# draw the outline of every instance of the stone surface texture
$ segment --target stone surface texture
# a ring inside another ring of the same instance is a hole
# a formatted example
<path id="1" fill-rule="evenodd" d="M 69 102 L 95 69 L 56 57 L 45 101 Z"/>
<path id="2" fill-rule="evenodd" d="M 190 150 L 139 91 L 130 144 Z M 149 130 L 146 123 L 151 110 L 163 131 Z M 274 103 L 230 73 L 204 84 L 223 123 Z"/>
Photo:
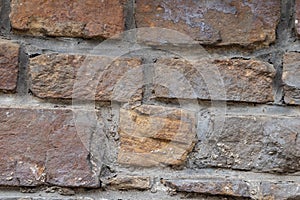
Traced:
<path id="1" fill-rule="evenodd" d="M 42 185 L 47 183 L 55 185 L 75 187 L 83 186 L 84 187 L 99 187 L 99 182 L 98 177 L 91 167 L 89 159 L 89 151 L 82 141 L 80 135 L 78 135 L 75 126 L 72 111 L 68 110 L 26 109 L 0 108 L 0 122 L 1 126 L 0 135 L 0 147 L 2 154 L 0 158 L 0 185 L 9 186 L 33 186 Z M 85 134 L 89 137 L 88 133 Z"/>
<path id="2" fill-rule="evenodd" d="M 79 1 L 66 0 L 60 1 L 44 1 L 34 0 L 30 1 L 22 0 L 11 0 L 11 11 L 10 15 L 11 25 L 14 30 L 18 32 L 33 35 L 61 36 L 66 37 L 81 37 L 88 38 L 99 37 L 108 38 L 120 33 L 124 30 L 125 26 L 124 13 L 125 0 L 107 0 L 99 1 L 95 0 Z"/>
<path id="3" fill-rule="evenodd" d="M 182 59 L 163 58 L 156 61 L 154 68 L 154 95 L 159 98 L 198 99 L 202 99 L 206 100 L 210 99 L 215 100 L 221 100 L 247 102 L 257 102 L 262 103 L 274 101 L 272 84 L 275 73 L 273 66 L 267 63 L 256 60 L 228 59 L 219 59 L 201 60 L 194 62 Z M 168 78 L 166 78 L 166 74 L 168 74 Z"/>
<path id="4" fill-rule="evenodd" d="M 19 49 L 19 45 L 8 40 L 0 39 L 0 90 L 9 91 L 15 91 L 17 86 L 18 70 Z"/>
<path id="5" fill-rule="evenodd" d="M 185 1 L 159 0 L 150 1 L 144 0 L 136 0 L 136 19 L 137 27 L 157 27 L 171 29 L 188 35 L 193 39 L 198 41 L 202 44 L 230 45 L 235 44 L 246 46 L 256 43 L 262 43 L 267 45 L 275 41 L 276 35 L 276 28 L 279 21 L 280 13 L 280 0 L 270 0 L 262 1 L 258 0 L 250 1 L 237 1 L 239 0 L 227 1 L 218 0 L 214 1 L 199 1 L 189 0 Z"/>
<path id="6" fill-rule="evenodd" d="M 124 165 L 151 167 L 162 165 L 182 165 L 186 161 L 187 155 L 192 149 L 195 143 L 196 132 L 195 131 L 195 123 L 196 121 L 194 113 L 180 109 L 148 105 L 144 105 L 131 110 L 122 109 L 120 112 L 120 122 L 119 131 L 121 139 L 121 145 L 118 158 L 118 162 Z"/>
<path id="7" fill-rule="evenodd" d="M 107 57 L 95 56 L 74 55 L 60 54 L 51 54 L 47 55 L 42 55 L 31 59 L 29 68 L 30 84 L 30 91 L 36 96 L 42 98 L 50 98 L 71 99 L 73 98 L 87 100 L 92 100 L 107 101 L 114 100 L 123 102 L 132 99 L 138 100 L 141 99 L 141 90 L 143 77 L 141 65 L 141 60 L 137 58 L 122 58 L 115 60 Z"/>
<path id="8" fill-rule="evenodd" d="M 285 103 L 290 104 L 300 104 L 300 53 L 293 52 L 289 52 L 284 55 L 283 60 L 283 73 L 282 77 L 284 85 L 284 99 Z"/>

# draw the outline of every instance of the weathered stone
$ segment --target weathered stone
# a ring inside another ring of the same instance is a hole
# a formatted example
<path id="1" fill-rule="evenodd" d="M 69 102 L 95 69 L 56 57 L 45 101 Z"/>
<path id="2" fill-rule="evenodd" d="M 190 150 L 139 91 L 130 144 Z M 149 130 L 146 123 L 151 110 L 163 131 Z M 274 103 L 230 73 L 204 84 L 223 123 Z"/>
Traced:
<path id="1" fill-rule="evenodd" d="M 300 195 L 300 183 L 290 182 L 276 182 L 266 181 L 262 181 L 260 185 L 260 191 L 258 195 L 257 194 L 258 199 L 269 200 L 283 199 L 294 200 L 299 199 Z"/>
<path id="2" fill-rule="evenodd" d="M 300 2 L 299 0 L 295 0 L 295 25 L 296 31 L 298 35 L 299 38 L 300 35 Z"/>
<path id="3" fill-rule="evenodd" d="M 18 68 L 19 47 L 19 45 L 11 42 L 7 40 L 0 39 L 0 90 L 9 91 L 15 91 L 17 86 Z"/>
<path id="4" fill-rule="evenodd" d="M 145 190 L 150 189 L 150 177 L 136 176 L 129 176 L 119 175 L 117 176 L 109 179 L 103 180 L 101 180 L 104 185 L 105 183 L 105 187 L 115 190 L 133 190 L 131 189 Z"/>
<path id="5" fill-rule="evenodd" d="M 284 99 L 285 103 L 290 104 L 300 104 L 300 53 L 292 52 L 285 54 L 283 60 L 283 75 L 282 79 L 284 83 Z"/>
<path id="6" fill-rule="evenodd" d="M 174 189 L 177 191 L 182 192 L 189 192 L 206 194 L 217 195 L 235 196 L 240 197 L 250 197 L 250 193 L 249 186 L 245 181 L 239 180 L 215 178 L 216 179 L 210 178 L 206 179 L 198 180 L 187 179 L 169 180 L 165 180 L 163 181 L 165 185 Z"/>
<path id="7" fill-rule="evenodd" d="M 260 61 L 254 60 L 231 59 L 215 60 L 200 60 L 194 63 L 181 59 L 162 58 L 157 61 L 154 67 L 155 74 L 154 79 L 154 95 L 159 98 L 199 99 L 208 99 L 247 102 L 257 102 L 262 103 L 275 101 L 272 88 L 273 79 L 275 75 L 275 71 L 272 65 Z"/>
<path id="8" fill-rule="evenodd" d="M 148 105 L 144 105 L 131 110 L 121 109 L 120 114 L 120 123 L 119 128 L 121 142 L 121 146 L 118 157 L 118 162 L 122 164 L 129 165 L 144 166 L 146 167 L 164 165 L 181 165 L 185 162 L 187 155 L 192 149 L 194 147 L 196 134 L 195 129 L 195 124 L 196 120 L 193 112 L 187 111 L 180 109 Z"/>
<path id="9" fill-rule="evenodd" d="M 69 0 L 59 1 L 44 1 L 34 0 L 30 1 L 22 0 L 11 0 L 11 11 L 10 16 L 12 29 L 20 33 L 24 33 L 32 35 L 62 36 L 67 37 L 83 37 L 85 38 L 100 37 L 108 38 L 122 32 L 125 26 L 124 15 L 124 7 L 125 1 L 121 0 L 108 0 L 98 1 L 94 0 L 80 1 L 73 1 Z"/>
<path id="10" fill-rule="evenodd" d="M 143 71 L 141 66 L 141 60 L 136 58 L 121 58 L 113 61 L 112 58 L 96 56 L 70 55 L 64 54 L 51 54 L 49 55 L 42 55 L 31 59 L 29 68 L 30 82 L 30 89 L 35 96 L 42 98 L 56 98 L 69 99 L 74 98 L 78 99 L 91 100 L 109 101 L 113 100 L 122 102 L 126 102 L 133 99 L 136 100 L 141 100 L 142 96 L 142 91 Z"/>
<path id="11" fill-rule="evenodd" d="M 74 122 L 72 110 L 46 109 L 29 109 L 7 108 L 0 108 L 0 148 L 1 152 L 0 163 L 0 185 L 11 186 L 34 186 L 48 183 L 63 186 L 70 186 L 75 187 L 79 186 L 90 187 L 95 187 L 99 186 L 99 182 L 98 177 L 89 163 L 90 153 L 87 149 L 88 148 L 83 142 L 81 136 L 77 134 L 76 128 Z M 86 137 L 90 137 L 90 133 L 86 132 Z"/>
<path id="12" fill-rule="evenodd" d="M 300 140 L 299 136 L 300 124 L 300 117 L 248 116 L 238 116 L 230 115 L 225 118 L 225 123 L 223 129 L 216 134 L 216 130 L 200 131 L 198 134 L 201 138 L 194 151 L 190 156 L 192 166 L 196 166 L 200 168 L 212 167 L 229 168 L 240 170 L 250 170 L 277 173 L 291 173 L 300 171 Z M 213 126 L 213 116 L 210 120 L 211 126 Z"/>
<path id="13" fill-rule="evenodd" d="M 171 29 L 184 33 L 203 44 L 210 44 L 225 45 L 236 44 L 245 46 L 257 43 L 262 43 L 268 45 L 276 40 L 276 29 L 280 16 L 280 0 L 270 0 L 262 1 L 258 0 L 250 1 L 240 1 L 236 0 L 230 1 L 223 1 L 219 0 L 213 1 L 199 1 L 189 0 L 185 1 L 157 0 L 152 1 L 144 0 L 136 0 L 137 6 L 135 18 L 138 28 L 143 27 L 157 27 Z"/>

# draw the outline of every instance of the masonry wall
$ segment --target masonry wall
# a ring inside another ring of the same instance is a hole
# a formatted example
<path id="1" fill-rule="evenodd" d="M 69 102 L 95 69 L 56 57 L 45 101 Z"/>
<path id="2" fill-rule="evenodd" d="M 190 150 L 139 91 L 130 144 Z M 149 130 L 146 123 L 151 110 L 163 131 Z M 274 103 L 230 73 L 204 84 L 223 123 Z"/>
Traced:
<path id="1" fill-rule="evenodd" d="M 300 52 L 300 1 L 286 0 L 245 1 L 145 0 L 93 0 L 79 1 L 1 0 L 0 74 L 0 199 L 176 199 L 300 199 Z"/>

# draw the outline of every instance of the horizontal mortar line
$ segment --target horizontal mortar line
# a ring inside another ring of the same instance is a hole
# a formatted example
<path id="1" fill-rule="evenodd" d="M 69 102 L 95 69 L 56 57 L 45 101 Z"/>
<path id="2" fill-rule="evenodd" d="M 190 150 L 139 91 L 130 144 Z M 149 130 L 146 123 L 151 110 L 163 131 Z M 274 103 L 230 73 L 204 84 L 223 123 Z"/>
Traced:
<path id="1" fill-rule="evenodd" d="M 201 169 L 191 170 L 193 169 L 178 171 L 160 170 L 156 169 L 150 170 L 152 169 L 146 169 L 140 170 L 136 169 L 133 173 L 129 171 L 125 174 L 129 176 L 133 175 L 138 176 L 142 176 L 159 177 L 167 179 L 188 179 L 192 180 L 211 179 L 221 179 L 219 178 L 238 180 L 240 179 L 248 181 L 285 181 L 290 182 L 288 181 L 296 182 L 300 183 L 300 174 L 294 174 L 282 175 L 262 173 L 247 171 L 242 172 L 240 171 L 235 171 L 228 169 L 219 170 L 207 169 Z M 125 169 L 122 171 L 124 172 L 127 170 Z"/>

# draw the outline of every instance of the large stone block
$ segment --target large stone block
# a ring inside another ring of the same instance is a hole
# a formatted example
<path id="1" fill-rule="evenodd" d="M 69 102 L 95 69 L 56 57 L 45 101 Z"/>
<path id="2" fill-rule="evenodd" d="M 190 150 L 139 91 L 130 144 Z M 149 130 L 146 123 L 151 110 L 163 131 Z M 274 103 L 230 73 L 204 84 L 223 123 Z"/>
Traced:
<path id="1" fill-rule="evenodd" d="M 51 54 L 47 55 L 42 55 L 31 59 L 29 64 L 30 86 L 31 92 L 36 96 L 42 98 L 48 98 L 75 99 L 90 100 L 109 101 L 113 100 L 123 102 L 131 100 L 141 100 L 142 96 L 143 70 L 141 66 L 141 59 L 135 58 L 120 58 L 116 60 L 112 60 L 112 58 L 97 56 L 69 55 L 67 54 Z"/>
<path id="2" fill-rule="evenodd" d="M 124 12 L 125 0 L 107 0 L 99 1 L 95 0 L 79 1 L 66 0 L 60 1 L 49 1 L 51 0 L 44 1 L 34 0 L 30 1 L 22 0 L 13 0 L 11 3 L 11 10 L 10 17 L 12 29 L 18 32 L 33 35 L 61 36 L 66 37 L 81 37 L 88 38 L 99 37 L 108 38 L 122 32 L 125 27 Z"/>
<path id="3" fill-rule="evenodd" d="M 273 66 L 267 63 L 256 60 L 228 59 L 223 59 L 219 60 L 215 59 L 205 60 L 201 60 L 194 62 L 189 62 L 188 60 L 171 58 L 162 58 L 157 60 L 154 67 L 154 95 L 159 98 L 168 98 L 189 99 L 220 100 L 246 102 L 255 102 L 260 103 L 273 102 L 274 98 L 272 86 L 275 73 Z"/>
<path id="4" fill-rule="evenodd" d="M 187 35 L 203 44 L 231 45 L 236 44 L 245 46 L 260 43 L 268 45 L 276 40 L 276 29 L 280 16 L 280 0 L 270 0 L 262 1 L 258 0 L 250 1 L 238 1 L 240 0 L 228 1 L 217 0 L 211 1 L 199 1 L 189 0 L 185 1 L 159 0 L 147 1 L 149 0 L 136 0 L 137 5 L 135 17 L 138 28 L 143 27 L 157 27 L 170 29 L 178 31 Z"/>
<path id="5" fill-rule="evenodd" d="M 86 132 L 84 136 L 78 134 L 75 125 L 75 121 L 71 110 L 49 109 L 32 109 L 10 108 L 0 108 L 0 148 L 1 152 L 0 163 L 0 185 L 9 186 L 35 186 L 48 183 L 61 186 L 80 187 L 97 187 L 100 185 L 96 168 L 92 167 L 91 160 L 91 155 L 84 139 L 89 138 L 92 131 Z"/>
<path id="6" fill-rule="evenodd" d="M 217 131 L 212 128 L 207 130 L 200 130 L 199 134 L 200 140 L 195 148 L 195 152 L 190 155 L 192 166 L 196 166 L 200 168 L 215 167 L 236 169 L 237 170 L 249 170 L 272 173 L 292 173 L 300 171 L 300 140 L 299 136 L 300 124 L 300 117 L 249 116 L 228 115 L 225 119 L 225 123 L 221 130 Z M 213 120 L 209 123 L 213 126 Z"/>
<path id="7" fill-rule="evenodd" d="M 192 149 L 194 147 L 196 134 L 195 129 L 196 118 L 193 112 L 180 109 L 149 105 L 144 105 L 131 110 L 121 109 L 120 114 L 120 123 L 119 128 L 121 145 L 118 157 L 118 162 L 126 165 L 150 167 L 164 165 L 181 165 L 186 161 L 187 155 Z"/>

